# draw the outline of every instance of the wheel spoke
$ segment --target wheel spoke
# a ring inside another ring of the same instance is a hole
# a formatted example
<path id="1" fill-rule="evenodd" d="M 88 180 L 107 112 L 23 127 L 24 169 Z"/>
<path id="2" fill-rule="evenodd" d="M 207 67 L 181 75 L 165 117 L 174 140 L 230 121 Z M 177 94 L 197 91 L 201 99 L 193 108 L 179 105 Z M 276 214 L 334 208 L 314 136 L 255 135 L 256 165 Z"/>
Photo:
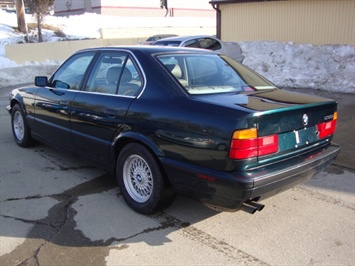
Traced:
<path id="1" fill-rule="evenodd" d="M 127 191 L 132 198 L 136 201 L 142 203 L 147 201 L 150 197 L 153 191 L 153 183 L 152 174 L 149 166 L 147 162 L 140 156 L 136 154 L 132 154 L 134 155 L 129 156 L 126 161 L 124 165 L 124 181 Z"/>
<path id="2" fill-rule="evenodd" d="M 20 112 L 16 112 L 14 116 L 14 118 L 13 125 L 15 134 L 17 138 L 17 139 L 21 141 L 24 137 L 24 122 L 22 116 Z"/>

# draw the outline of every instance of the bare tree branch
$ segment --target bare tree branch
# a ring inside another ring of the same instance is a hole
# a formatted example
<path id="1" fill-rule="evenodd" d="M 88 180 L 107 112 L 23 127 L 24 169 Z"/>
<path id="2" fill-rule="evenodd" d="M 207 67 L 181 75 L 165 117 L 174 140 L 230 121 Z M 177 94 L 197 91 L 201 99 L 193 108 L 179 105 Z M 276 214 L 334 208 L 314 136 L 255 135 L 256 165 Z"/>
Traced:
<path id="1" fill-rule="evenodd" d="M 35 17 L 37 22 L 38 36 L 38 40 L 39 42 L 43 42 L 43 40 L 41 28 L 44 17 L 47 15 L 50 8 L 53 4 L 55 0 L 25 0 L 25 4 L 29 7 L 30 11 L 34 14 Z"/>

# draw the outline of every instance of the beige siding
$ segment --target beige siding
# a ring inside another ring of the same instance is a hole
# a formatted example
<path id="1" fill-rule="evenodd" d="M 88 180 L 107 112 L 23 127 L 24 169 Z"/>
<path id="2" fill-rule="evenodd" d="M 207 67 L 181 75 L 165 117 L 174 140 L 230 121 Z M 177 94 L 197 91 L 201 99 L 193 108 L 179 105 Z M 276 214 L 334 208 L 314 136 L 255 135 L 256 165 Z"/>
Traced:
<path id="1" fill-rule="evenodd" d="M 265 2 L 253 3 L 225 4 L 220 5 L 221 14 L 221 39 L 225 41 L 256 41 L 260 40 L 281 41 L 285 42 L 290 41 L 297 43 L 311 43 L 316 45 L 325 44 L 344 44 L 355 45 L 355 0 L 290 0 L 286 1 Z"/>

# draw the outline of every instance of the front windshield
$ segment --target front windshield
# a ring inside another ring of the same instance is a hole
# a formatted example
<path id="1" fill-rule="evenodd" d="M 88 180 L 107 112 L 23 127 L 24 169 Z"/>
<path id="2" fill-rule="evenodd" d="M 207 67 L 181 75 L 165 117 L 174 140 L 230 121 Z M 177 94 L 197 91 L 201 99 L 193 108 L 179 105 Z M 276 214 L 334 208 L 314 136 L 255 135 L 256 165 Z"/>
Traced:
<path id="1" fill-rule="evenodd" d="M 170 54 L 168 55 L 161 55 L 157 57 L 164 66 L 186 89 L 191 94 L 206 94 L 232 92 L 253 91 L 264 89 L 275 89 L 275 86 L 270 82 L 260 76 L 243 65 L 227 57 L 213 54 L 209 55 L 203 54 Z"/>

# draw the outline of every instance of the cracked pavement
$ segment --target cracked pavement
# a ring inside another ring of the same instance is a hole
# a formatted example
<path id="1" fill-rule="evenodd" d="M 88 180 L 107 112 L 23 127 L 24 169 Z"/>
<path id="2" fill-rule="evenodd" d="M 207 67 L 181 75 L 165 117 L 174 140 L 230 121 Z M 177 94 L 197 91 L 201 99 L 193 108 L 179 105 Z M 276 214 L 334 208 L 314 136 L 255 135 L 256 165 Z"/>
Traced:
<path id="1" fill-rule="evenodd" d="M 40 144 L 28 149 L 18 147 L 13 140 L 10 125 L 10 117 L 5 111 L 9 89 L 1 89 L 0 110 L 0 265 L 38 265 L 42 266 L 51 265 L 180 265 L 284 265 L 355 265 L 355 237 L 354 233 L 355 217 L 355 199 L 354 156 L 349 156 L 354 150 L 354 94 L 340 99 L 348 111 L 339 114 L 338 139 L 344 147 L 339 159 L 324 171 L 305 183 L 263 202 L 266 206 L 263 211 L 252 215 L 241 211 L 232 213 L 212 210 L 199 203 L 184 197 L 178 197 L 174 204 L 163 212 L 148 216 L 137 214 L 126 205 L 112 176 L 74 155 Z"/>

